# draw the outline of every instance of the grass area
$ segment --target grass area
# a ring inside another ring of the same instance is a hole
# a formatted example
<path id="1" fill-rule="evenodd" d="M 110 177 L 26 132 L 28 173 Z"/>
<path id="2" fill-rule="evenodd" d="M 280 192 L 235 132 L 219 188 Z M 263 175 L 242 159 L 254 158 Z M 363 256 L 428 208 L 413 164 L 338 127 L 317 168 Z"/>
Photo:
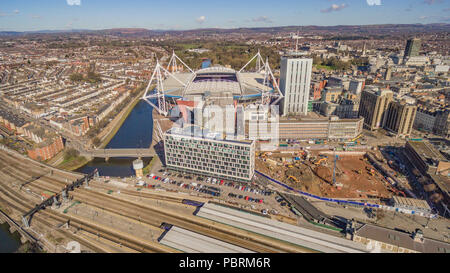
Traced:
<path id="1" fill-rule="evenodd" d="M 185 50 L 190 49 L 194 49 L 199 47 L 199 44 L 187 43 L 184 44 L 184 43 L 180 44 L 177 44 L 177 46 L 183 47 Z"/>
<path id="2" fill-rule="evenodd" d="M 149 174 L 150 170 L 154 164 L 155 164 L 158 159 L 157 156 L 154 156 L 147 166 L 145 168 L 144 166 L 143 173 L 145 175 Z"/>
<path id="3" fill-rule="evenodd" d="M 126 112 L 123 114 L 121 118 L 114 127 L 114 129 L 110 132 L 108 134 L 104 140 L 103 140 L 101 145 L 100 145 L 99 149 L 104 149 L 111 140 L 115 135 L 121 127 L 124 122 L 134 108 L 140 100 L 145 91 L 145 88 L 135 99 L 128 107 Z"/>
<path id="4" fill-rule="evenodd" d="M 77 157 L 73 157 L 66 159 L 60 164 L 58 165 L 58 169 L 59 168 L 70 171 L 76 170 L 84 165 L 89 162 L 85 157 L 79 156 Z"/>
<path id="5" fill-rule="evenodd" d="M 342 229 L 326 225 L 313 222 L 314 221 L 307 221 L 310 223 L 316 226 L 317 226 L 328 229 L 340 232 L 344 231 Z"/>
<path id="6" fill-rule="evenodd" d="M 336 70 L 336 67 L 332 66 L 322 65 L 312 65 L 318 69 L 324 69 L 332 71 L 330 70 Z"/>

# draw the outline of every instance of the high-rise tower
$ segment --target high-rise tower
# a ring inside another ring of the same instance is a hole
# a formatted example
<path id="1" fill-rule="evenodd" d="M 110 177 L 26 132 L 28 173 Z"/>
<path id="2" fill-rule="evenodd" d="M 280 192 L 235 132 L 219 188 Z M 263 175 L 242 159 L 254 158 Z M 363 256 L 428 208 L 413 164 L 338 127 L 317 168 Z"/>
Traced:
<path id="1" fill-rule="evenodd" d="M 404 58 L 413 57 L 419 56 L 419 53 L 421 45 L 421 40 L 417 38 L 413 38 L 415 39 L 409 39 L 405 48 L 404 57 Z"/>
<path id="2" fill-rule="evenodd" d="M 280 84 L 280 89 L 285 98 L 281 103 L 281 109 L 284 116 L 291 114 L 296 115 L 306 115 L 308 111 L 308 107 L 310 87 L 313 59 L 293 58 L 282 57 L 281 61 Z"/>

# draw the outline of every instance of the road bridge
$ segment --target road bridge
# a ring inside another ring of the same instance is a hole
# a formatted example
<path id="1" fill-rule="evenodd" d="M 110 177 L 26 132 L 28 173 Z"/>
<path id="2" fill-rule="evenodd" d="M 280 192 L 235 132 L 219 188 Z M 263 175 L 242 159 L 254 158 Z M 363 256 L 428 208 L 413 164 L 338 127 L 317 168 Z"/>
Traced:
<path id="1" fill-rule="evenodd" d="M 156 156 L 156 154 L 153 149 L 145 148 L 144 149 L 140 148 L 125 148 L 123 149 L 102 149 L 92 150 L 81 152 L 81 155 L 83 155 L 91 157 L 103 158 L 107 159 L 117 157 L 143 158 L 144 157 L 152 157 Z"/>

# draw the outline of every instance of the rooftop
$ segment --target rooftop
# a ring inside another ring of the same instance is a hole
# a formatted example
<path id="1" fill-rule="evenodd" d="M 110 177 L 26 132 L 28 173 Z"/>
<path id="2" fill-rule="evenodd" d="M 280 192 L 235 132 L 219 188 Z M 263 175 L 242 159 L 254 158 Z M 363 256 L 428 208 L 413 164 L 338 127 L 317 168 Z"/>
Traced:
<path id="1" fill-rule="evenodd" d="M 267 90 L 267 88 L 264 84 L 264 74 L 248 72 L 238 72 L 233 69 L 220 66 L 216 66 L 198 70 L 195 74 L 189 73 L 176 73 L 172 74 L 180 81 L 178 81 L 171 76 L 164 80 L 163 84 L 166 97 L 173 97 L 177 98 L 210 94 L 211 97 L 222 96 L 226 91 L 236 98 L 259 96 L 263 90 Z"/>
<path id="2" fill-rule="evenodd" d="M 427 158 L 429 158 L 440 161 L 446 161 L 446 158 L 438 151 L 431 145 L 426 143 L 427 142 L 419 141 L 408 141 L 408 144 L 412 146 L 413 148 L 419 155 L 420 156 L 425 159 L 424 162 L 428 162 Z"/>
<path id="3" fill-rule="evenodd" d="M 423 242 L 418 242 L 413 239 L 411 234 L 395 230 L 393 230 L 377 226 L 366 224 L 356 231 L 356 235 L 367 238 L 408 249 L 423 253 L 450 253 L 450 244 L 443 242 L 427 238 L 423 238 Z"/>
<path id="4" fill-rule="evenodd" d="M 416 199 L 412 198 L 408 198 L 396 196 L 394 196 L 393 199 L 395 203 L 395 204 L 402 205 L 419 208 L 427 210 L 431 210 L 430 206 L 428 204 L 425 200 Z"/>
<path id="5" fill-rule="evenodd" d="M 250 144 L 254 141 L 248 140 L 244 140 L 240 141 L 232 140 L 224 138 L 222 133 L 218 133 L 209 131 L 208 129 L 199 127 L 200 126 L 193 125 L 192 126 L 188 126 L 183 128 L 177 127 L 173 127 L 167 131 L 166 130 L 166 134 L 183 136 L 200 138 L 214 140 L 223 141 L 240 144 Z"/>

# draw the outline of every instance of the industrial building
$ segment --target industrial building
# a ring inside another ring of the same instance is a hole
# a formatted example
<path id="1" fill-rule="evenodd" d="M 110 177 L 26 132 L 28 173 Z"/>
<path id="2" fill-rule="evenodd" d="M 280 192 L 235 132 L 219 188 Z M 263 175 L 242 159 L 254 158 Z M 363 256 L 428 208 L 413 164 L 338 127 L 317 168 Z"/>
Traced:
<path id="1" fill-rule="evenodd" d="M 254 141 L 238 141 L 223 139 L 221 134 L 210 132 L 197 126 L 190 126 L 183 128 L 173 128 L 164 133 L 164 145 L 166 164 L 170 169 L 201 174 L 209 176 L 231 179 L 241 181 L 250 181 L 254 175 L 255 161 L 255 145 Z"/>

